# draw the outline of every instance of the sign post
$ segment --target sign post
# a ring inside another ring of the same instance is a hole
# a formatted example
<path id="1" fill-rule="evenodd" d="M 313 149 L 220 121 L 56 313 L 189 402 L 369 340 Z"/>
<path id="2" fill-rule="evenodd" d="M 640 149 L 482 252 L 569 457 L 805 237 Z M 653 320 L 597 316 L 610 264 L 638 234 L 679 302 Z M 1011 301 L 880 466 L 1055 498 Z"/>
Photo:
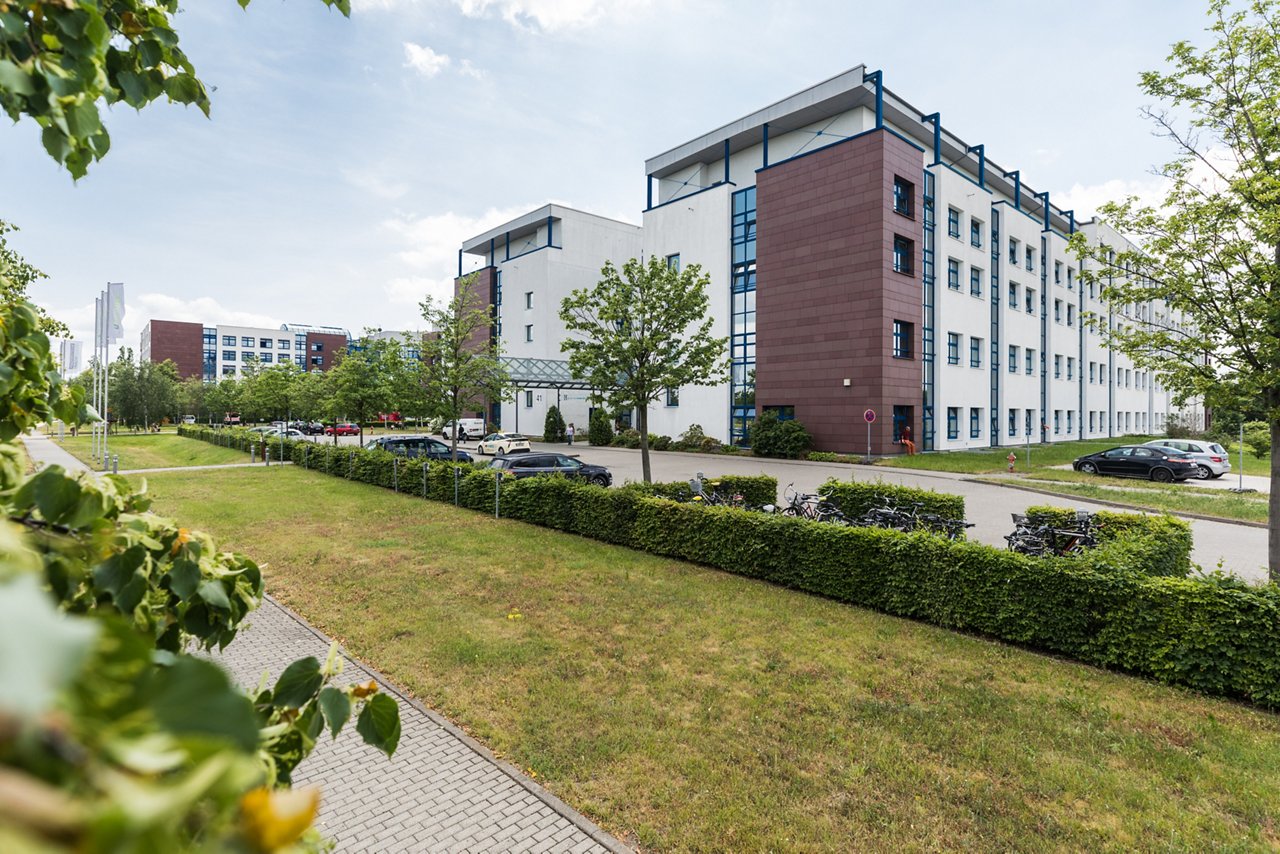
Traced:
<path id="1" fill-rule="evenodd" d="M 867 459 L 869 463 L 871 459 L 871 425 L 876 421 L 876 412 L 872 409 L 868 408 L 864 412 L 863 416 L 867 426 Z"/>

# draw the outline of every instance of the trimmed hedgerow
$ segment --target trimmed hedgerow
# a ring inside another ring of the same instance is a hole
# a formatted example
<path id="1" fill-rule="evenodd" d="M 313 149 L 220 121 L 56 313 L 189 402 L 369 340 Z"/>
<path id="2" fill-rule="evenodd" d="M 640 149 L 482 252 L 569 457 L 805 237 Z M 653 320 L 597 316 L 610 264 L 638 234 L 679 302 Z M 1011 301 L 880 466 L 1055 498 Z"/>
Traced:
<path id="1" fill-rule="evenodd" d="M 771 476 L 724 475 L 707 479 L 707 487 L 722 495 L 741 494 L 745 503 L 753 508 L 777 503 L 777 479 Z M 660 497 L 682 502 L 690 501 L 694 495 L 688 481 L 644 483 L 629 483 L 621 488 L 643 497 Z"/>
<path id="2" fill-rule="evenodd" d="M 1093 525 L 1100 547 L 1087 552 L 1081 557 L 1093 562 L 1098 568 L 1113 571 L 1136 571 L 1155 576 L 1184 577 L 1191 571 L 1192 538 L 1190 524 L 1169 515 L 1146 515 L 1108 511 L 1093 513 Z M 1047 524 L 1059 528 L 1071 528 L 1075 522 L 1075 510 L 1048 506 L 1032 506 L 1026 511 L 1030 522 L 1035 525 Z"/>
<path id="3" fill-rule="evenodd" d="M 879 505 L 881 497 L 887 497 L 903 509 L 908 509 L 915 503 L 921 503 L 921 513 L 934 514 L 948 519 L 963 520 L 965 509 L 963 497 L 924 489 L 880 483 L 864 483 L 839 481 L 832 478 L 819 487 L 819 492 L 824 495 L 848 517 L 856 519 L 873 507 Z"/>
<path id="4" fill-rule="evenodd" d="M 1099 514 L 1103 545 L 1079 557 L 1032 558 L 982 545 L 925 534 L 840 526 L 733 509 L 680 503 L 653 496 L 688 488 L 686 483 L 606 489 L 551 476 L 496 483 L 493 470 L 433 461 L 425 469 L 427 497 L 452 502 L 456 477 L 460 505 L 492 514 L 495 488 L 500 489 L 501 515 L 609 542 L 695 562 L 947 628 L 975 632 L 1216 694 L 1243 698 L 1267 707 L 1280 707 L 1280 586 L 1253 587 L 1231 577 L 1185 578 L 1155 575 L 1184 562 L 1190 536 L 1178 520 L 1115 513 Z M 423 470 L 419 461 L 398 461 L 384 452 L 285 440 L 293 462 L 341 476 L 421 494 Z M 932 512 L 962 517 L 962 500 L 914 489 Z M 199 429 L 183 430 L 181 434 L 225 443 L 243 441 L 231 432 Z M 883 485 L 835 484 L 832 492 L 854 501 Z M 772 478 L 731 487 L 759 498 Z M 1042 519 L 1072 512 L 1053 508 L 1032 508 Z"/>

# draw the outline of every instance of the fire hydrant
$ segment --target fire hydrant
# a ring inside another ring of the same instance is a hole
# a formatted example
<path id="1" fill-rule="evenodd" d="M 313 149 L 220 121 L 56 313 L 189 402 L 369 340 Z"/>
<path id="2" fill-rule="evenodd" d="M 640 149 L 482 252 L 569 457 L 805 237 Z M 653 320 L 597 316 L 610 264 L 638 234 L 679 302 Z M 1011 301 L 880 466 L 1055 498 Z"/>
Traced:
<path id="1" fill-rule="evenodd" d="M 1016 455 L 1012 452 L 1006 457 L 1008 464 L 1008 472 L 1013 473 L 1015 469 L 1015 464 L 1017 459 Z"/>

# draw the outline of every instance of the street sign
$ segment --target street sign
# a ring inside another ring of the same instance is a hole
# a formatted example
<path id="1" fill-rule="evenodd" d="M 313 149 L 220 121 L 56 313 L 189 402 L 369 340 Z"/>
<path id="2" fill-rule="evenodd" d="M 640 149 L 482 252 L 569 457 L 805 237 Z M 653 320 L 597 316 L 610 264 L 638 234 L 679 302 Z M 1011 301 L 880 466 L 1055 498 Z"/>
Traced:
<path id="1" fill-rule="evenodd" d="M 864 420 L 869 424 L 874 423 L 876 419 L 876 412 L 872 409 L 867 409 L 864 413 Z"/>

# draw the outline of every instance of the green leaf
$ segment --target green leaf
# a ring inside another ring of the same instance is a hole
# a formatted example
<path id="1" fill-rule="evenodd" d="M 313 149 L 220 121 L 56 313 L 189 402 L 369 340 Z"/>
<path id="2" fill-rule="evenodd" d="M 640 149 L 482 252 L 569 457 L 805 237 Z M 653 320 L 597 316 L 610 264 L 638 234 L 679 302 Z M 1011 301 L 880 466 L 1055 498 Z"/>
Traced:
<path id="1" fill-rule="evenodd" d="M 0 60 L 0 91 L 6 90 L 21 96 L 30 96 L 35 94 L 36 89 L 30 75 L 9 60 Z"/>
<path id="2" fill-rule="evenodd" d="M 320 671 L 320 665 L 317 659 L 311 656 L 295 661 L 286 668 L 275 685 L 273 695 L 275 705 L 285 708 L 299 708 L 315 697 L 316 693 L 323 683 L 323 677 Z"/>
<path id="3" fill-rule="evenodd" d="M 23 575 L 0 587 L 0 649 L 6 652 L 0 656 L 0 710 L 21 720 L 39 715 L 52 704 L 56 695 L 79 675 L 85 658 L 92 648 L 98 629 L 92 620 L 62 615 L 33 576 Z"/>
<path id="4" fill-rule="evenodd" d="M 357 723 L 357 730 L 363 738 L 365 742 L 383 751 L 390 757 L 397 747 L 401 729 L 398 705 L 395 700 L 382 692 L 370 697 L 359 716 Z"/>
<path id="5" fill-rule="evenodd" d="M 336 738 L 339 733 L 349 719 L 351 711 L 351 705 L 350 698 L 347 693 L 331 686 L 327 686 L 320 691 L 318 705 L 329 727 L 332 737 Z"/>
<path id="6" fill-rule="evenodd" d="M 182 601 L 187 601 L 196 590 L 201 580 L 201 573 L 198 564 L 194 561 L 186 559 L 180 559 L 175 561 L 170 572 L 170 588 Z"/>
<path id="7" fill-rule="evenodd" d="M 155 680 L 149 706 L 161 726 L 176 735 L 201 735 L 227 740 L 241 750 L 249 752 L 257 748 L 259 739 L 258 722 L 250 700 L 234 688 L 227 676 L 218 666 L 207 660 L 183 656 L 171 667 L 159 669 Z"/>
<path id="8" fill-rule="evenodd" d="M 226 611 L 231 610 L 231 604 L 221 583 L 215 580 L 203 580 L 198 587 L 199 598 L 211 606 Z"/>
<path id="9" fill-rule="evenodd" d="M 33 503 L 44 519 L 51 524 L 60 524 L 65 516 L 73 510 L 80 496 L 81 487 L 59 467 L 49 467 L 31 477 L 22 487 L 15 499 L 19 507 L 28 506 Z"/>
<path id="10" fill-rule="evenodd" d="M 92 578 L 96 588 L 111 595 L 113 600 L 130 581 L 143 560 L 145 553 L 141 548 L 135 547 L 112 556 L 95 567 L 92 572 Z"/>

